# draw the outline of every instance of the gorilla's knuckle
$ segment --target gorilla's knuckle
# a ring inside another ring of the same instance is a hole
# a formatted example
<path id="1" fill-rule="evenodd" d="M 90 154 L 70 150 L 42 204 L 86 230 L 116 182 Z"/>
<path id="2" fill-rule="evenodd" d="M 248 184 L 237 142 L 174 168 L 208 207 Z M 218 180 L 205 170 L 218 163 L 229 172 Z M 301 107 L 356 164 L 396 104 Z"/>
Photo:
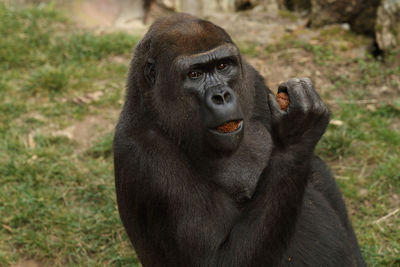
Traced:
<path id="1" fill-rule="evenodd" d="M 314 105 L 315 112 L 318 114 L 322 114 L 326 113 L 328 109 L 327 108 L 325 104 L 321 101 L 317 101 Z"/>
<path id="2" fill-rule="evenodd" d="M 322 114 L 324 115 L 322 116 L 329 117 L 331 116 L 331 114 L 330 110 L 326 107 L 325 107 Z"/>
<path id="3" fill-rule="evenodd" d="M 296 78 L 292 78 L 290 79 L 286 82 L 288 89 L 298 89 L 302 86 L 301 85 L 300 79 Z"/>
<path id="4" fill-rule="evenodd" d="M 301 84 L 309 88 L 313 88 L 313 84 L 311 80 L 307 77 L 302 77 L 304 78 L 300 78 L 300 80 Z"/>
<path id="5" fill-rule="evenodd" d="M 291 78 L 290 77 L 289 82 L 294 83 L 299 83 L 300 81 L 300 79 L 298 78 Z"/>
<path id="6" fill-rule="evenodd" d="M 328 117 L 330 116 L 330 112 L 328 108 L 324 105 L 320 105 L 316 110 L 315 112 L 318 117 Z"/>

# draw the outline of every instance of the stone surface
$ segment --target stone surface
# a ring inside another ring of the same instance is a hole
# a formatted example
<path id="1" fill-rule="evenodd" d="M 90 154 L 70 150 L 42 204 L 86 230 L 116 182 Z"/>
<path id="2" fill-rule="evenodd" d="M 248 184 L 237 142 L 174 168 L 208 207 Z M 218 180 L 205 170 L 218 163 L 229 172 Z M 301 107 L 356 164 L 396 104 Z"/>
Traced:
<path id="1" fill-rule="evenodd" d="M 312 0 L 312 4 L 311 25 L 317 27 L 335 23 L 340 23 L 349 22 L 354 15 L 359 11 L 361 4 L 362 0 L 349 0 L 351 1 L 343 0 Z"/>
<path id="2" fill-rule="evenodd" d="M 381 0 L 312 0 L 311 26 L 318 27 L 335 23 L 349 23 L 353 31 L 373 36 L 377 10 Z"/>
<path id="3" fill-rule="evenodd" d="M 236 11 L 240 10 L 244 10 L 256 8 L 259 11 L 261 11 L 278 12 L 279 8 L 278 4 L 278 0 L 234 0 L 234 8 Z"/>
<path id="4" fill-rule="evenodd" d="M 398 48 L 400 45 L 400 0 L 383 0 L 381 6 L 378 8 L 376 25 L 375 28 L 376 34 L 376 38 L 378 45 L 380 49 L 385 50 L 394 48 Z"/>
<path id="5" fill-rule="evenodd" d="M 280 2 L 280 6 L 284 6 L 287 9 L 293 11 L 301 11 L 299 12 L 306 11 L 310 11 L 311 9 L 311 0 L 277 0 Z"/>

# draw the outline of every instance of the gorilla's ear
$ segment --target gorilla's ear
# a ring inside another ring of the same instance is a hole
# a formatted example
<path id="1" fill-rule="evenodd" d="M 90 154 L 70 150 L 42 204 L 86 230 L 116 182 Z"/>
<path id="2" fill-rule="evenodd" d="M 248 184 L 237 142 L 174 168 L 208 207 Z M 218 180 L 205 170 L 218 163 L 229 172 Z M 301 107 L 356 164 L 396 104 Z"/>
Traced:
<path id="1" fill-rule="evenodd" d="M 144 68 L 144 75 L 146 80 L 150 87 L 153 87 L 155 83 L 156 76 L 155 67 L 155 61 L 153 58 L 149 58 Z"/>

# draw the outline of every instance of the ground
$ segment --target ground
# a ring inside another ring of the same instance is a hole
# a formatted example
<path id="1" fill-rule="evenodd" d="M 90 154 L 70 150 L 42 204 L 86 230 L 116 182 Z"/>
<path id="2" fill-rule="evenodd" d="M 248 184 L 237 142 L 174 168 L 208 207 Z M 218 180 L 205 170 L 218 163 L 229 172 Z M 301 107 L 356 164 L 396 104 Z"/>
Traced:
<path id="1" fill-rule="evenodd" d="M 125 28 L 123 32 L 111 23 L 95 28 L 85 28 L 70 15 L 68 19 L 50 4 L 19 10 L 0 4 L 0 125 L 0 266 L 134 266 L 138 264 L 118 216 L 115 197 L 111 151 L 112 133 L 123 101 L 125 82 L 131 52 L 147 26 Z M 400 59 L 398 51 L 387 51 L 384 58 L 374 58 L 368 54 L 370 39 L 350 33 L 343 25 L 335 25 L 317 30 L 306 29 L 307 20 L 287 12 L 275 14 L 245 12 L 232 15 L 220 14 L 208 18 L 228 30 L 248 61 L 263 75 L 272 90 L 276 91 L 279 83 L 293 77 L 310 77 L 333 113 L 331 124 L 316 151 L 331 167 L 342 191 L 364 256 L 369 266 L 400 266 L 400 173 L 399 169 L 400 155 Z"/>

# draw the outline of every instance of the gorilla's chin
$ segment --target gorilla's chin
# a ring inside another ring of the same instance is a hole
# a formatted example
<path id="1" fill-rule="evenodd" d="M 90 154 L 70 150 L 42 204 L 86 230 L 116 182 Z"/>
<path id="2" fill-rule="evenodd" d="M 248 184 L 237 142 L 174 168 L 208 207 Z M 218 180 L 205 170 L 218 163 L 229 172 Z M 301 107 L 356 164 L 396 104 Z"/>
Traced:
<path id="1" fill-rule="evenodd" d="M 236 151 L 240 144 L 243 137 L 244 129 L 244 124 L 242 119 L 238 123 L 238 127 L 231 131 L 221 131 L 217 129 L 208 129 L 206 135 L 206 139 L 209 146 L 214 150 L 222 152 L 229 153 Z"/>

